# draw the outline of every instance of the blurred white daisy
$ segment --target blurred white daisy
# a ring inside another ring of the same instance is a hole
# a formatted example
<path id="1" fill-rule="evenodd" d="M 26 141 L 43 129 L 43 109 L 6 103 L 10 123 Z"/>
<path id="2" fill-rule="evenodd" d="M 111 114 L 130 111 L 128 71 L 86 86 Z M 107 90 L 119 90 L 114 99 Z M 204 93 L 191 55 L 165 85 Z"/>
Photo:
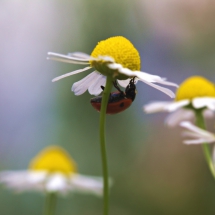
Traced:
<path id="1" fill-rule="evenodd" d="M 214 115 L 215 107 L 215 87 L 213 83 L 206 79 L 202 77 L 198 76 L 192 76 L 184 81 L 179 87 L 176 93 L 176 97 L 174 101 L 170 101 L 168 102 L 164 101 L 160 101 L 152 102 L 144 106 L 143 110 L 147 113 L 164 112 L 174 112 L 170 114 L 166 120 L 167 125 L 172 126 L 176 126 L 180 122 L 184 120 L 189 120 L 195 117 L 195 110 L 203 110 L 206 117 L 211 117 Z"/>
<path id="2" fill-rule="evenodd" d="M 184 131 L 183 134 L 184 136 L 192 138 L 191 140 L 184 140 L 183 142 L 186 144 L 197 144 L 210 143 L 215 142 L 215 135 L 212 133 L 202 129 L 192 124 L 192 123 L 188 121 L 184 121 L 180 123 L 180 126 L 186 129 L 185 133 Z"/>
<path id="3" fill-rule="evenodd" d="M 81 175 L 77 173 L 76 166 L 75 162 L 73 160 L 65 150 L 57 146 L 52 146 L 46 148 L 42 151 L 31 161 L 29 165 L 29 169 L 25 170 L 15 171 L 4 171 L 0 172 L 0 182 L 4 184 L 9 188 L 14 190 L 18 192 L 27 191 L 38 191 L 42 192 L 55 193 L 66 194 L 71 191 L 72 192 L 80 192 L 89 193 L 97 195 L 102 195 L 103 191 L 103 185 L 102 178 L 98 177 L 94 177 Z"/>
<path id="4" fill-rule="evenodd" d="M 162 87 L 156 84 L 160 84 L 177 87 L 176 83 L 167 82 L 165 78 L 162 78 L 156 75 L 153 75 L 140 71 L 140 57 L 138 52 L 131 42 L 125 38 L 121 36 L 115 36 L 99 42 L 90 55 L 84 53 L 78 52 L 71 53 L 67 55 L 64 55 L 51 52 L 48 53 L 48 59 L 55 60 L 68 63 L 77 64 L 87 65 L 87 67 L 71 72 L 55 78 L 52 80 L 53 82 L 72 75 L 86 71 L 92 68 L 94 69 L 94 71 L 79 81 L 73 84 L 72 91 L 77 95 L 82 95 L 87 89 L 91 95 L 99 95 L 102 91 L 101 86 L 104 86 L 106 82 L 106 76 L 111 76 L 114 82 L 116 79 L 120 85 L 125 88 L 128 85 L 131 78 L 136 77 L 135 80 L 139 80 L 159 90 L 168 95 L 172 98 L 174 98 L 174 93 L 170 90 L 166 88 Z"/>

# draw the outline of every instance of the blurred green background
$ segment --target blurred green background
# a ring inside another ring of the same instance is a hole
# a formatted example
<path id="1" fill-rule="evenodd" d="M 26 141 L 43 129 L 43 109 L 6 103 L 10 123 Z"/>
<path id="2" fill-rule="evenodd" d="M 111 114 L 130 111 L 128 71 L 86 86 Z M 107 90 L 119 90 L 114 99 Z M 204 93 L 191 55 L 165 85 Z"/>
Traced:
<path id="1" fill-rule="evenodd" d="M 0 170 L 15 170 L 27 168 L 30 160 L 44 147 L 53 144 L 57 144 L 65 148 L 77 162 L 80 174 L 101 176 L 101 163 L 98 132 L 99 115 L 91 106 L 89 102 L 91 96 L 87 93 L 77 97 L 70 90 L 73 83 L 84 77 L 86 73 L 73 76 L 51 84 L 52 78 L 79 68 L 79 66 L 46 60 L 47 51 L 51 51 L 65 54 L 76 51 L 82 51 L 90 54 L 97 42 L 112 36 L 121 35 L 129 39 L 139 51 L 142 59 L 142 71 L 159 75 L 179 84 L 187 77 L 193 75 L 201 75 L 215 82 L 214 70 L 215 66 L 215 2 L 211 0 L 164 0 L 160 1 L 152 0 L 111 0 L 107 1 L 97 0 L 28 0 L 24 1 L 0 0 L 0 76 L 0 98 L 1 102 L 0 121 Z M 142 110 L 143 105 L 153 100 L 171 100 L 167 96 L 144 84 L 137 83 L 138 94 L 132 106 L 123 113 L 107 117 L 107 144 L 110 176 L 114 179 L 114 185 L 111 190 L 110 205 L 110 215 L 117 215 L 203 215 L 215 215 L 215 182 L 210 174 L 205 162 L 200 146 L 187 146 L 182 144 L 181 131 L 178 127 L 174 128 L 168 128 L 163 125 L 166 114 L 145 115 Z M 0 215 L 28 214 L 35 215 L 41 214 L 44 201 L 44 196 L 37 193 L 16 194 L 0 186 Z M 77 194 L 71 195 L 66 198 L 59 198 L 56 215 L 100 215 L 102 211 L 102 200 L 92 196 L 85 196 Z M 211 121 L 212 129 L 215 124 Z"/>

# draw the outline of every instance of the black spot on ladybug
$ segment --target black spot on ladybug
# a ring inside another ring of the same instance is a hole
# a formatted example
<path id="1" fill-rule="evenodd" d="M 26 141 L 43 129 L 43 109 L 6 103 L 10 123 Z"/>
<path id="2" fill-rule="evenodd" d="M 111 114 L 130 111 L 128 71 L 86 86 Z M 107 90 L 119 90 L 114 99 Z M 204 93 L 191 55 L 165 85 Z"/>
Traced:
<path id="1" fill-rule="evenodd" d="M 119 103 L 121 104 L 118 106 L 123 107 L 124 107 L 124 102 L 121 102 L 123 103 Z"/>

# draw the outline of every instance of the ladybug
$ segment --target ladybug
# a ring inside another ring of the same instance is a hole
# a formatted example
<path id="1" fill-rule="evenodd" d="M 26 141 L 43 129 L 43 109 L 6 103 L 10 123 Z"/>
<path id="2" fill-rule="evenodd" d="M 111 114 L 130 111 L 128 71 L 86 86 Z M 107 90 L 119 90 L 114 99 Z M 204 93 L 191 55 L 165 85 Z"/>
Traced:
<path id="1" fill-rule="evenodd" d="M 116 114 L 121 112 L 127 109 L 131 105 L 135 98 L 137 91 L 136 92 L 136 87 L 134 81 L 134 79 L 135 78 L 131 79 L 128 85 L 125 90 L 125 92 L 121 91 L 116 82 L 114 82 L 114 85 L 115 87 L 118 91 L 110 93 L 109 99 L 108 101 L 106 113 L 109 114 Z M 101 108 L 101 106 L 102 96 L 99 96 L 95 97 L 90 100 L 91 104 L 95 110 L 96 109 L 99 112 Z M 104 91 L 104 87 L 102 86 L 101 87 Z"/>

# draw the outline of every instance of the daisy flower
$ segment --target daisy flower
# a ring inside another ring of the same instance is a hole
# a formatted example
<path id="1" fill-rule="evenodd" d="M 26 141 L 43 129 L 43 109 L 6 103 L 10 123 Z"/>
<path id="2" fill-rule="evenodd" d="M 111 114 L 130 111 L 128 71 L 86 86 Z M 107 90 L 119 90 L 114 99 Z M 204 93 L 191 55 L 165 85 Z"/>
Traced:
<path id="1" fill-rule="evenodd" d="M 167 82 L 165 78 L 162 78 L 156 75 L 153 75 L 140 71 L 140 57 L 138 52 L 131 42 L 125 38 L 121 36 L 115 36 L 99 42 L 90 55 L 84 53 L 78 52 L 71 53 L 67 55 L 60 54 L 51 52 L 48 53 L 48 59 L 55 60 L 68 63 L 85 65 L 86 67 L 57 77 L 52 80 L 54 82 L 66 77 L 86 71 L 92 68 L 95 70 L 79 81 L 73 84 L 72 89 L 75 95 L 79 95 L 83 94 L 87 89 L 91 95 L 99 95 L 102 91 L 101 86 L 104 86 L 106 82 L 106 77 L 108 76 L 112 77 L 113 81 L 117 80 L 120 86 L 124 87 L 124 88 L 128 85 L 131 78 L 136 77 L 136 79 L 145 83 L 159 90 L 168 95 L 172 98 L 174 98 L 174 93 L 170 90 L 166 88 L 162 87 L 156 84 L 160 84 L 177 87 L 177 85 L 171 82 Z"/>
<path id="2" fill-rule="evenodd" d="M 173 126 L 184 120 L 188 120 L 195 117 L 195 112 L 199 110 L 203 110 L 206 116 L 210 117 L 214 115 L 215 107 L 215 87 L 213 83 L 206 79 L 200 76 L 192 76 L 184 81 L 177 90 L 175 100 L 173 101 L 160 101 L 152 102 L 144 106 L 143 110 L 147 113 L 164 112 L 174 112 L 168 116 L 166 122 L 169 126 Z"/>
<path id="3" fill-rule="evenodd" d="M 215 142 L 215 135 L 212 133 L 198 127 L 192 124 L 192 123 L 188 121 L 184 121 L 180 123 L 180 126 L 186 129 L 186 132 L 183 132 L 183 135 L 192 138 L 191 140 L 184 140 L 183 142 L 186 144 L 195 144 L 210 143 Z"/>
<path id="4" fill-rule="evenodd" d="M 103 185 L 102 178 L 98 177 L 85 176 L 78 174 L 75 162 L 73 160 L 65 150 L 57 146 L 52 146 L 46 148 L 42 151 L 31 161 L 27 170 L 13 171 L 4 171 L 0 172 L 0 182 L 4 184 L 9 188 L 19 192 L 26 191 L 37 191 L 49 193 L 55 193 L 66 194 L 71 191 L 72 192 L 80 192 L 89 193 L 97 195 L 102 195 L 103 191 Z"/>

